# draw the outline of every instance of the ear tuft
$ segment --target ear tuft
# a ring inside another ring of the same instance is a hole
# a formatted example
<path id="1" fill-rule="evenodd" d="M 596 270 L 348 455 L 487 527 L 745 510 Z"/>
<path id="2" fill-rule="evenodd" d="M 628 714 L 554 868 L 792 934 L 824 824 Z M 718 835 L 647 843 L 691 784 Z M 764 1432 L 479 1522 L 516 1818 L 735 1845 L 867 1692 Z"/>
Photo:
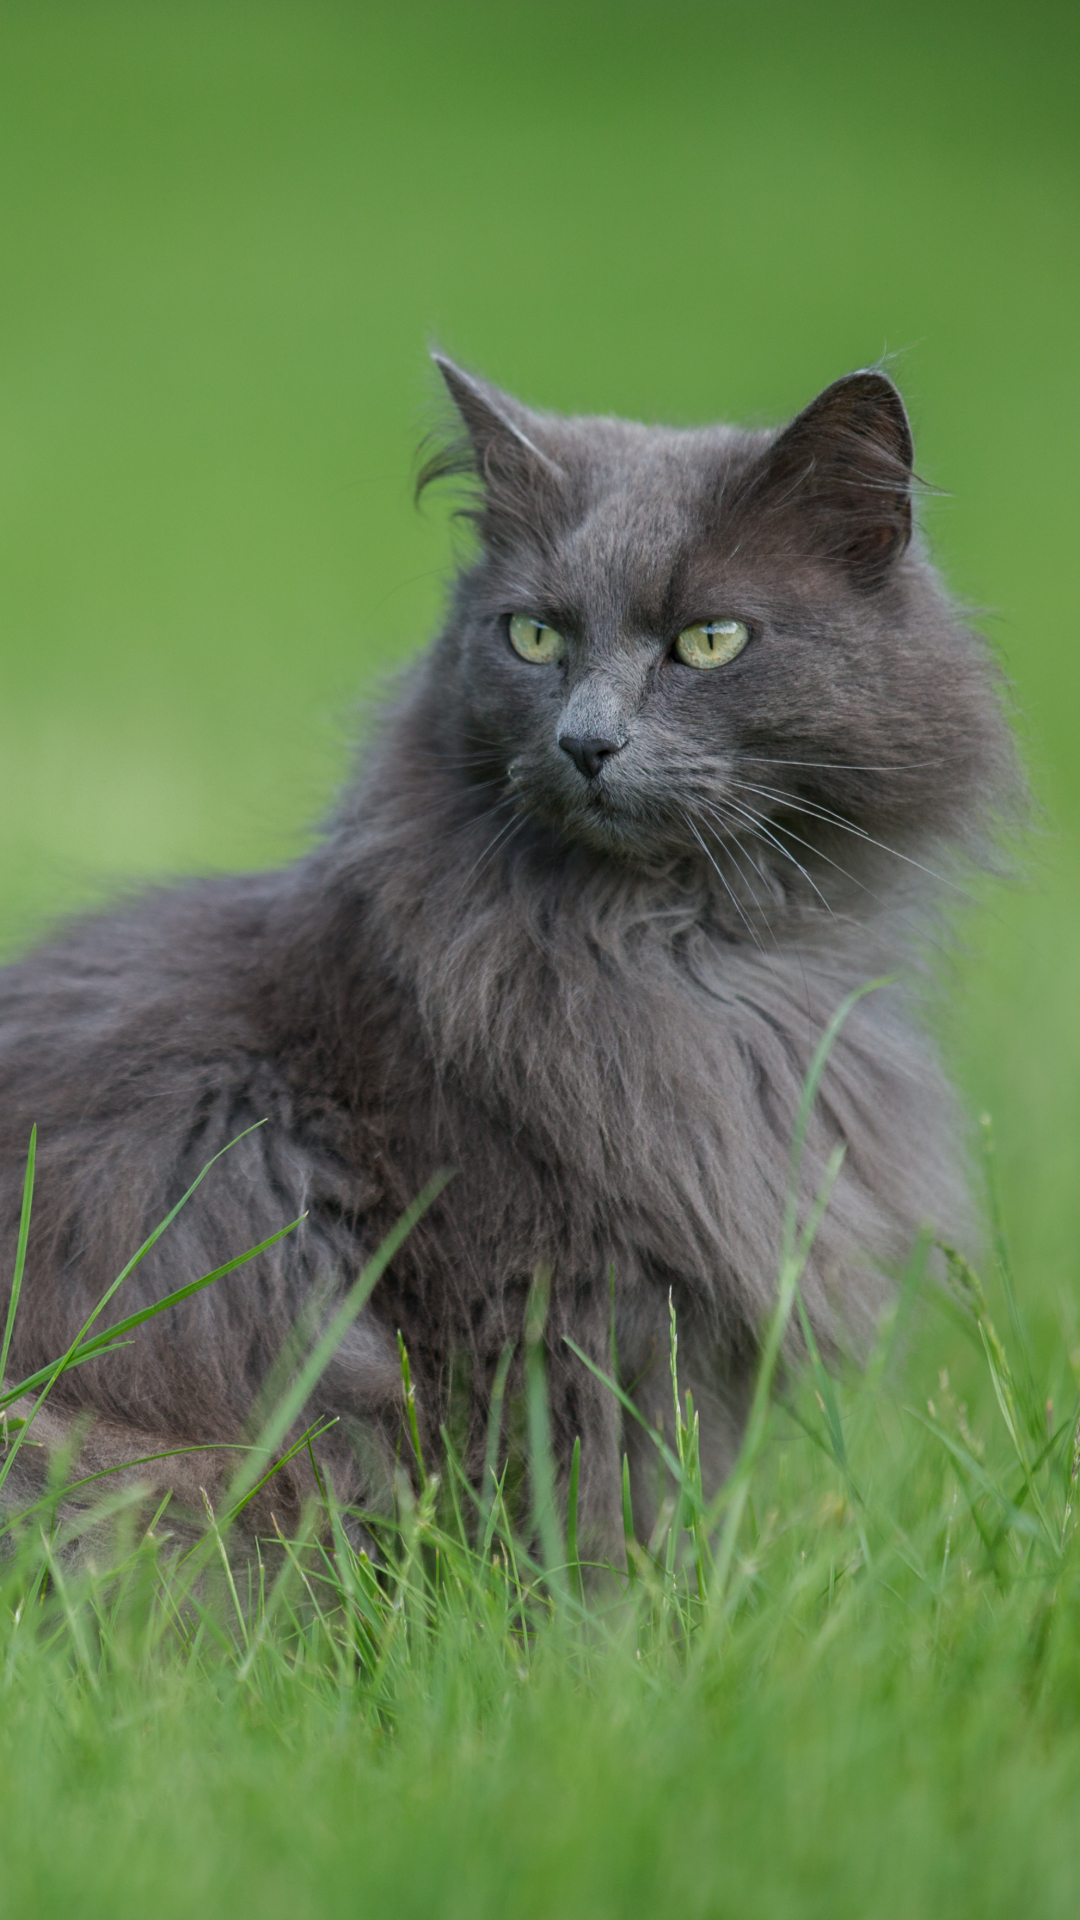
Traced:
<path id="1" fill-rule="evenodd" d="M 469 510 L 488 546 L 504 545 L 525 535 L 544 541 L 566 476 L 557 463 L 535 442 L 535 419 L 521 404 L 465 371 L 436 350 L 431 356 L 445 383 L 464 428 L 465 439 L 435 452 L 420 472 L 417 494 L 431 481 L 449 476 L 472 475 L 479 483 L 483 494 L 479 508 Z"/>
<path id="2" fill-rule="evenodd" d="M 912 526 L 911 496 L 913 447 L 911 431 L 901 395 L 888 377 L 873 369 L 852 373 L 835 382 L 806 407 L 772 445 L 764 461 L 769 492 L 778 492 L 780 504 L 791 514 L 801 516 L 817 547 L 843 566 L 857 586 L 870 590 L 880 586 L 910 541 Z"/>
<path id="3" fill-rule="evenodd" d="M 529 437 L 521 420 L 526 411 L 507 396 L 459 368 L 445 356 L 435 351 L 431 356 L 445 382 L 476 453 L 482 478 L 488 479 L 487 468 L 491 458 L 524 457 L 557 479 L 564 478 L 561 469 Z"/>

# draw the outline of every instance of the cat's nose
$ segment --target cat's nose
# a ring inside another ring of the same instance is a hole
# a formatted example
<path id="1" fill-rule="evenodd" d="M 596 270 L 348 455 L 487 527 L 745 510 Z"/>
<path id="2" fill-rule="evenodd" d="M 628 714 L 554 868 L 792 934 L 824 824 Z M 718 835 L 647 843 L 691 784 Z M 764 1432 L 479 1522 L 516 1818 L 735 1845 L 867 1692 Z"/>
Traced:
<path id="1" fill-rule="evenodd" d="M 579 736 L 561 734 L 558 741 L 559 746 L 572 760 L 584 777 L 593 778 L 597 776 L 605 760 L 619 752 L 625 743 L 597 735 Z"/>

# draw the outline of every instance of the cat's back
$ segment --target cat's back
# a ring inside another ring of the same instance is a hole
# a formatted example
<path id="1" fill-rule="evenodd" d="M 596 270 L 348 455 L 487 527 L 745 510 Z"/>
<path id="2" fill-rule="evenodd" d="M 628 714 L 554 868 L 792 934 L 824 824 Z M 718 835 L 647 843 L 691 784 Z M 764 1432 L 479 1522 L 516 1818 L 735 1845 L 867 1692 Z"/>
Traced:
<path id="1" fill-rule="evenodd" d="M 6 1129 L 12 1104 L 24 1085 L 36 1102 L 96 1105 L 110 1083 L 122 1078 L 132 1091 L 133 1053 L 145 1058 L 142 1074 L 154 1063 L 171 1074 L 185 1055 L 205 1061 L 212 1053 L 257 1045 L 257 1020 L 268 921 L 281 885 L 276 874 L 202 880 L 172 889 L 158 889 L 109 911 L 79 919 L 0 971 L 0 1126 Z"/>
<path id="2" fill-rule="evenodd" d="M 285 877 L 269 874 L 202 880 L 152 892 L 109 911 L 79 919 L 0 972 L 0 1219 L 8 1230 L 17 1216 L 31 1129 L 39 1130 L 34 1243 L 39 1287 L 48 1272 L 68 1272 L 71 1285 L 82 1269 L 91 1289 L 129 1256 L 211 1156 L 237 1134 L 283 1106 L 267 1010 L 272 999 L 268 933 Z M 280 1221 L 281 1206 L 269 1203 L 249 1241 Z M 249 1154 L 246 1176 L 250 1182 L 259 1170 Z"/>

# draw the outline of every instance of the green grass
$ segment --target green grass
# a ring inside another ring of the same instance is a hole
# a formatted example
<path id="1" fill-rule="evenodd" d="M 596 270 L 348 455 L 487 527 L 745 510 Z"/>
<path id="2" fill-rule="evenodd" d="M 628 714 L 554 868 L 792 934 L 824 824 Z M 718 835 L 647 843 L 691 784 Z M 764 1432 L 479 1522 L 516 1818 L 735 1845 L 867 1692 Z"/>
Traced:
<path id="1" fill-rule="evenodd" d="M 244 1900 L 271 1912 L 880 1914 L 1074 1912 L 1080 1684 L 1076 1539 L 1065 1516 L 1080 1349 L 1080 809 L 1077 521 L 1080 367 L 1075 231 L 1077 14 L 1062 4 L 882 8 L 686 0 L 375 8 L 340 0 L 11 0 L 0 22 L 0 942 L 10 952 L 44 921 L 140 876 L 268 862 L 292 852 L 343 770 L 351 709 L 433 629 L 449 562 L 444 518 L 409 506 L 412 448 L 431 418 L 430 339 L 538 403 L 675 419 L 779 419 L 839 373 L 889 352 L 913 410 L 935 551 L 1002 653 L 1040 803 L 1028 880 L 969 914 L 939 1022 L 971 1113 L 992 1110 L 1023 1341 L 991 1257 L 984 1279 L 1023 1404 L 1013 1438 L 970 1297 L 957 1318 L 928 1302 L 880 1378 L 802 1384 L 763 1429 L 729 1566 L 700 1618 L 651 1574 L 587 1629 L 537 1581 L 525 1637 L 502 1576 L 456 1537 L 443 1486 L 371 1602 L 389 1652 L 378 1674 L 358 1655 L 347 1559 L 326 1569 L 326 1617 L 279 1608 L 252 1661 L 227 1606 L 196 1642 L 162 1628 L 164 1549 L 131 1544 L 126 1571 L 40 1595 L 33 1534 L 2 1574 L 0 1870 L 7 1901 L 41 1912 L 227 1912 Z M 1036 1461 L 1051 1400 L 1056 1447 Z"/>

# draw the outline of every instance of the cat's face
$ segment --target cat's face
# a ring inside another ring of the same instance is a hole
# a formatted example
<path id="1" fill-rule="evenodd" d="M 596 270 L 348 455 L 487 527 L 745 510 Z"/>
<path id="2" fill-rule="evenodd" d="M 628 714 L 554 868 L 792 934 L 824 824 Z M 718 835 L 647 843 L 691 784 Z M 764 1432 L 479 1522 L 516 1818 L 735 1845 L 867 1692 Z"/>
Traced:
<path id="1" fill-rule="evenodd" d="M 444 364 L 443 370 L 470 435 L 470 455 L 484 487 L 477 513 L 483 557 L 463 578 L 443 648 L 448 721 L 463 768 L 516 811 L 541 817 L 570 840 L 644 864 L 689 856 L 714 861 L 719 846 L 750 839 L 778 856 L 775 823 L 795 805 L 838 810 L 865 830 L 912 823 L 945 789 L 927 768 L 955 759 L 964 725 L 967 636 L 951 622 L 925 563 L 909 552 L 911 439 L 896 389 L 879 373 L 854 374 L 826 392 L 782 434 L 647 428 L 619 421 L 535 415 Z M 798 860 L 797 835 L 784 828 L 787 867 Z"/>

